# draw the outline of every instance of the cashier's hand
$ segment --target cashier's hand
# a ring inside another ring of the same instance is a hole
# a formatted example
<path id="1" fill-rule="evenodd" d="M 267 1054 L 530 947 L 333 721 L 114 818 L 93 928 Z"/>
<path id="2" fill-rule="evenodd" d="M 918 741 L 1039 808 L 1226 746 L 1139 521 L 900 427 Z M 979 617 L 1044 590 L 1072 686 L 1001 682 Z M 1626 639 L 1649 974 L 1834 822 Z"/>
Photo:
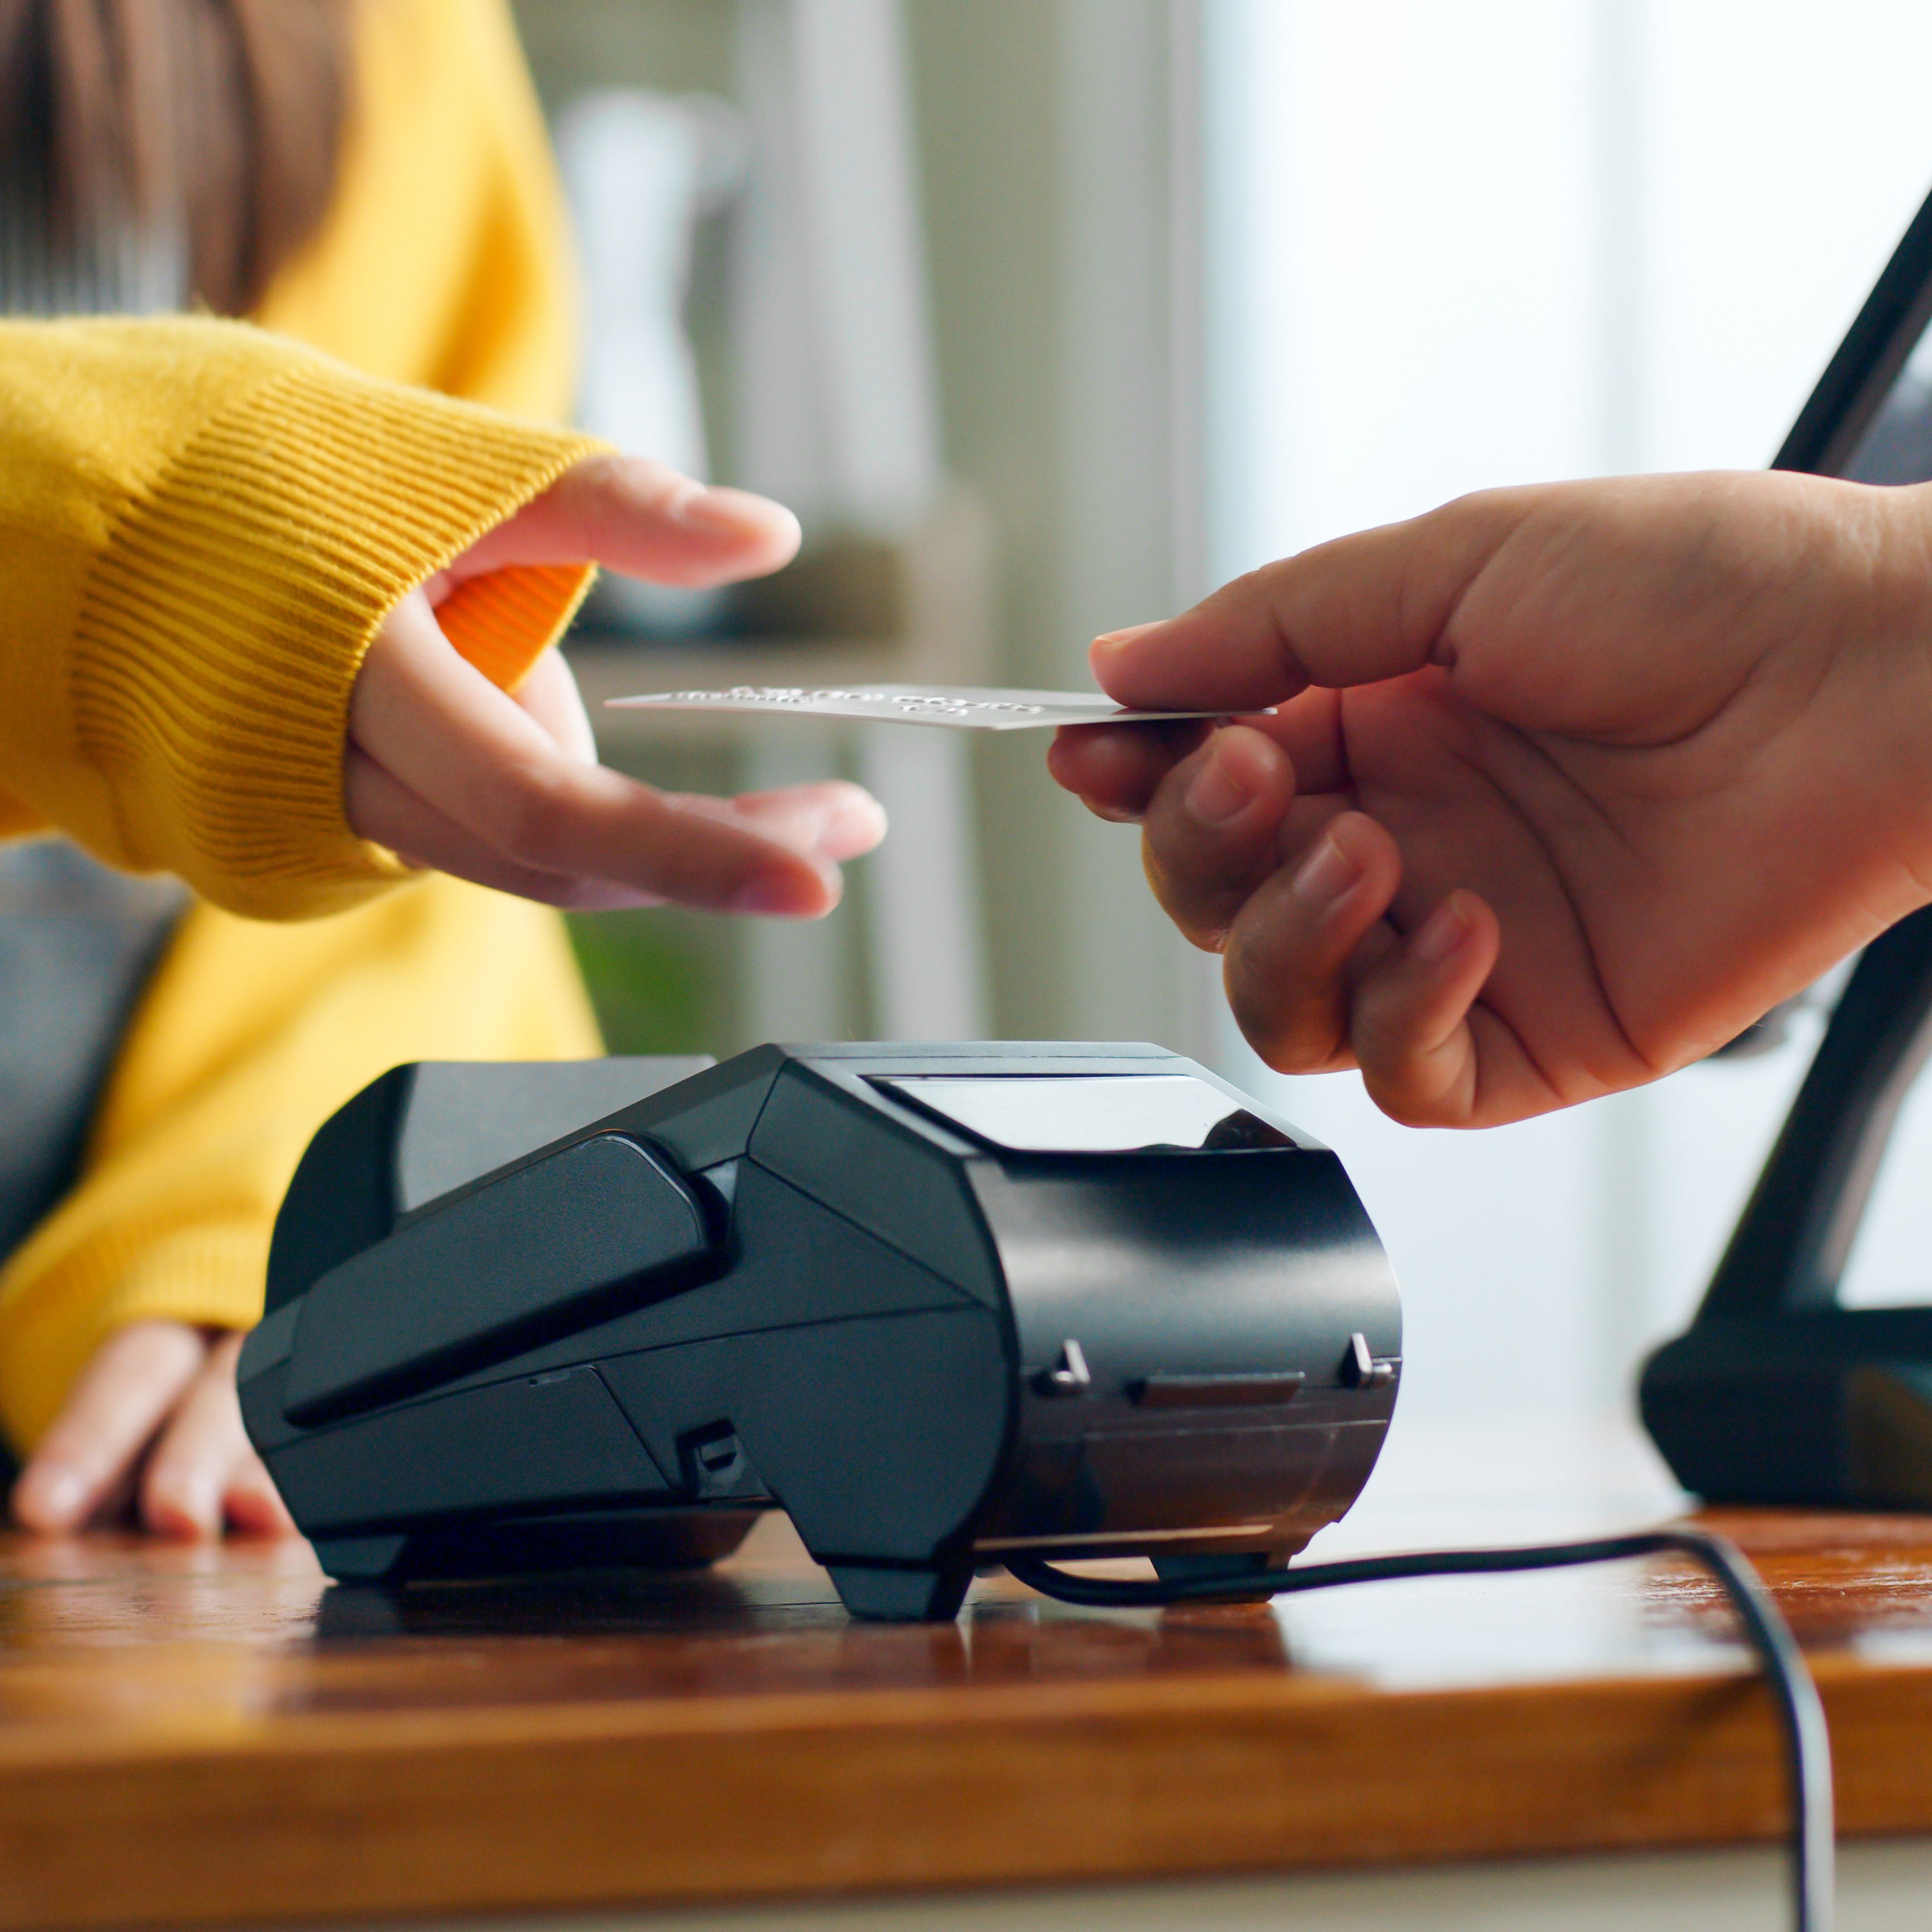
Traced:
<path id="1" fill-rule="evenodd" d="M 1092 728 L 1062 733 L 1052 752 L 1054 774 L 1104 816 L 1139 820 L 1153 888 L 1188 938 L 1222 954 L 1233 1012 L 1262 1058 L 1285 1072 L 1360 1067 L 1370 1094 L 1395 1119 L 1415 1125 L 1486 1126 L 1650 1081 L 1707 1053 L 1932 895 L 1932 490 L 1876 489 L 1784 474 L 1716 474 L 1620 479 L 1490 492 L 1266 566 L 1176 619 L 1098 640 L 1094 669 L 1112 696 L 1134 706 L 1276 712 L 1220 728 Z"/>
<path id="2" fill-rule="evenodd" d="M 12 1514 L 22 1528 L 49 1534 L 68 1532 L 132 1511 L 142 1528 L 155 1534 L 189 1540 L 218 1537 L 226 1529 L 261 1536 L 294 1535 L 296 1528 L 244 1432 L 236 1388 L 236 1366 L 242 1336 L 166 1320 L 146 1320 L 118 1329 L 98 1347 L 13 1489 Z"/>
<path id="3" fill-rule="evenodd" d="M 841 862 L 870 850 L 884 834 L 884 812 L 860 787 L 836 781 L 724 799 L 662 792 L 602 766 L 572 673 L 555 650 L 546 652 L 513 695 L 503 692 L 454 651 L 437 623 L 437 608 L 463 581 L 506 566 L 598 562 L 625 574 L 674 585 L 704 586 L 767 573 L 790 559 L 800 541 L 796 520 L 777 505 L 737 490 L 707 488 L 644 459 L 603 455 L 584 461 L 392 610 L 372 646 L 352 692 L 344 796 L 355 831 L 416 862 L 550 904 L 586 910 L 678 902 L 716 910 L 816 917 L 838 902 Z"/>

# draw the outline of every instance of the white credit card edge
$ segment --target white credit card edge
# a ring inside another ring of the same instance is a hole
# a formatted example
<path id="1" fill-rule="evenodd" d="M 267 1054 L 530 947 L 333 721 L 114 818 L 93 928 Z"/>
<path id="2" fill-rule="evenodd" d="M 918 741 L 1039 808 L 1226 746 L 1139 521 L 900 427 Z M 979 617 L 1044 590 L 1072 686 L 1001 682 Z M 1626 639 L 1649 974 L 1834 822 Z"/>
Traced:
<path id="1" fill-rule="evenodd" d="M 868 683 L 851 687 L 734 687 L 726 690 L 670 692 L 608 699 L 604 708 L 844 718 L 860 722 L 903 722 L 958 729 L 1003 730 L 1049 728 L 1060 724 L 1178 722 L 1227 715 L 1219 712 L 1135 710 L 1114 705 L 1102 694 L 999 688 L 916 686 Z M 940 709 L 950 706 L 982 707 L 976 713 Z"/>

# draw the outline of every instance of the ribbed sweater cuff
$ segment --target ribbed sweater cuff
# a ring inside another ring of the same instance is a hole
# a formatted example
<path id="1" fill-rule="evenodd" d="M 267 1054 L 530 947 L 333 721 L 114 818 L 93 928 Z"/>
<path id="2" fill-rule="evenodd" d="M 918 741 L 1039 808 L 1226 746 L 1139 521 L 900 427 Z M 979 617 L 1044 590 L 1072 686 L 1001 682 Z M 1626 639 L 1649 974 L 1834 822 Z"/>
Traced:
<path id="1" fill-rule="evenodd" d="M 582 436 L 508 419 L 449 398 L 360 378 L 331 364 L 303 364 L 258 388 L 206 427 L 117 526 L 91 572 L 75 634 L 74 700 L 80 746 L 112 786 L 128 864 L 178 872 L 217 904 L 258 917 L 298 917 L 339 910 L 404 872 L 394 856 L 356 837 L 343 813 L 342 767 L 350 691 L 376 628 L 396 602 L 598 446 Z M 507 568 L 470 581 L 442 614 L 457 647 L 500 685 L 512 686 L 567 623 L 592 573 L 577 568 Z"/>

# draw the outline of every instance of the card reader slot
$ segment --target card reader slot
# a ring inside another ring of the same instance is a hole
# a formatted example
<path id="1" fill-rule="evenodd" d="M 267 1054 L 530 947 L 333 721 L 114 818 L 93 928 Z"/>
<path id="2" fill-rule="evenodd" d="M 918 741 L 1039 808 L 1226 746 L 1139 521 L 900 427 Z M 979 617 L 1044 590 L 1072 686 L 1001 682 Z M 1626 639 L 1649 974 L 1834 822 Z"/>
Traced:
<path id="1" fill-rule="evenodd" d="M 703 1212 L 688 1186 L 637 1142 L 613 1133 L 585 1139 L 409 1224 L 321 1276 L 303 1300 L 292 1347 L 284 1413 L 304 1427 L 471 1372 L 564 1330 L 686 1286 L 710 1270 L 712 1246 Z"/>
<path id="2" fill-rule="evenodd" d="M 1297 1371 L 1281 1372 L 1190 1374 L 1157 1374 L 1137 1379 L 1129 1384 L 1130 1397 L 1137 1406 L 1150 1408 L 1211 1408 L 1280 1406 L 1294 1398 L 1307 1380 L 1305 1373 Z"/>

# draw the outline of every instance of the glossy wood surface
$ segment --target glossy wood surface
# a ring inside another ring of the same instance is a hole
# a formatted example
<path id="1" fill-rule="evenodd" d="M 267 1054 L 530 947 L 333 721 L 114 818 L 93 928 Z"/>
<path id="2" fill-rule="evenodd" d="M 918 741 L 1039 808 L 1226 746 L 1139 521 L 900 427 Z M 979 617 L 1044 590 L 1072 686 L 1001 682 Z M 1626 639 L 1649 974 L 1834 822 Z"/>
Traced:
<path id="1" fill-rule="evenodd" d="M 0 1543 L 0 1926 L 442 1913 L 1272 1869 L 1766 1839 L 1780 1828 L 1783 1775 L 1770 1712 L 1712 1585 L 1672 1562 L 1548 1576 L 1380 1586 L 1263 1608 L 1099 1614 L 1048 1605 L 1004 1579 L 982 1580 L 956 1626 L 856 1627 L 775 1518 L 730 1564 L 706 1576 L 372 1592 L 326 1587 L 302 1549 L 168 1550 L 122 1540 Z M 1841 1820 L 1848 1833 L 1932 1832 L 1932 1520 L 1767 1514 L 1715 1519 L 1753 1553 L 1812 1655 L 1833 1724 Z"/>

